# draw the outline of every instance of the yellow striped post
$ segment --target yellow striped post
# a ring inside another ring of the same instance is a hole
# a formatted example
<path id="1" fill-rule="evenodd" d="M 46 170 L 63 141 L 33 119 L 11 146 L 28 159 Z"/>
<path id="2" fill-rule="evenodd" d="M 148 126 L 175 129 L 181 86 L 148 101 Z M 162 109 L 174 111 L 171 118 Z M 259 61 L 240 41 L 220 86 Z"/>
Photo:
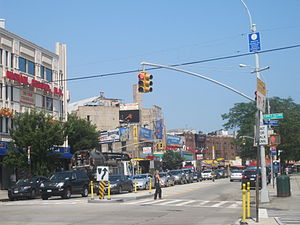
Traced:
<path id="1" fill-rule="evenodd" d="M 241 219 L 240 224 L 247 225 L 248 223 L 246 221 L 246 184 L 242 184 L 242 221 Z"/>
<path id="2" fill-rule="evenodd" d="M 99 199 L 103 199 L 104 198 L 105 190 L 105 182 L 104 181 L 100 181 L 99 184 Z"/>
<path id="3" fill-rule="evenodd" d="M 152 178 L 150 176 L 149 183 L 149 192 L 151 195 L 152 191 Z"/>
<path id="4" fill-rule="evenodd" d="M 108 181 L 108 194 L 107 199 L 110 200 L 111 200 L 110 193 L 111 195 L 111 190 L 110 181 Z"/>

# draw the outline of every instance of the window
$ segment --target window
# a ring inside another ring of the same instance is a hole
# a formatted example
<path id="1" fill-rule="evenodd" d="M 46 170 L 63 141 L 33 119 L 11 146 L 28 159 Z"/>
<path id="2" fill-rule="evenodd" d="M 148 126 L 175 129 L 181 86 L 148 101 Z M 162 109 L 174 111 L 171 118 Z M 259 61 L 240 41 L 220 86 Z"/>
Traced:
<path id="1" fill-rule="evenodd" d="M 31 61 L 21 57 L 19 57 L 19 71 L 27 73 L 33 75 L 35 75 L 35 63 Z"/>
<path id="2" fill-rule="evenodd" d="M 26 72 L 26 59 L 25 59 L 21 57 L 19 57 L 19 70 L 22 72 Z"/>
<path id="3" fill-rule="evenodd" d="M 30 61 L 28 61 L 28 73 L 32 75 L 35 75 L 35 67 L 34 62 Z"/>
<path id="4" fill-rule="evenodd" d="M 0 49 L 0 64 L 2 64 L 2 49 Z"/>
<path id="5" fill-rule="evenodd" d="M 9 118 L 5 118 L 5 133 L 8 133 L 9 129 Z"/>
<path id="6" fill-rule="evenodd" d="M 8 100 L 8 85 L 5 85 L 5 99 Z"/>
<path id="7" fill-rule="evenodd" d="M 9 54 L 8 51 L 5 51 L 5 65 L 7 68 L 8 64 L 8 57 L 9 59 L 8 54 Z"/>
<path id="8" fill-rule="evenodd" d="M 0 99 L 2 99 L 2 89 L 3 85 L 4 84 L 0 83 Z"/>
<path id="9" fill-rule="evenodd" d="M 11 86 L 11 99 L 9 100 L 13 101 L 14 100 L 13 95 L 13 86 Z"/>
<path id="10" fill-rule="evenodd" d="M 90 115 L 87 115 L 87 121 L 90 121 Z"/>
<path id="11" fill-rule="evenodd" d="M 52 70 L 48 68 L 46 68 L 46 79 L 48 82 L 52 82 Z"/>
<path id="12" fill-rule="evenodd" d="M 3 130 L 3 117 L 1 115 L 0 120 L 0 131 L 2 134 Z"/>
<path id="13" fill-rule="evenodd" d="M 53 111 L 53 99 L 49 97 L 46 97 L 46 109 L 50 111 Z"/>
<path id="14" fill-rule="evenodd" d="M 44 79 L 45 75 L 45 67 L 43 66 L 41 66 L 40 71 L 40 75 L 41 79 Z"/>
<path id="15" fill-rule="evenodd" d="M 11 53 L 11 68 L 15 67 L 14 66 L 14 55 L 15 54 Z"/>

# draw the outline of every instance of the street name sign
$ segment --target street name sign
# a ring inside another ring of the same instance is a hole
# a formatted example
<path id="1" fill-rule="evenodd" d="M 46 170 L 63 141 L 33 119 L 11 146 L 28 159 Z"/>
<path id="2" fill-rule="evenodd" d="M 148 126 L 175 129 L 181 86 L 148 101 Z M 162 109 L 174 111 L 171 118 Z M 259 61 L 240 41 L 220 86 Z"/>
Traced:
<path id="1" fill-rule="evenodd" d="M 284 117 L 283 113 L 276 113 L 274 114 L 265 114 L 263 115 L 263 119 L 283 119 Z"/>
<path id="2" fill-rule="evenodd" d="M 259 128 L 259 145 L 268 145 L 268 129 L 267 125 L 261 125 Z"/>
<path id="3" fill-rule="evenodd" d="M 109 179 L 109 168 L 105 166 L 97 166 L 96 173 L 97 177 L 97 181 L 108 181 Z"/>
<path id="4" fill-rule="evenodd" d="M 249 46 L 249 51 L 252 52 L 256 52 L 261 50 L 260 41 L 260 37 L 259 32 L 254 33 L 248 34 Z"/>
<path id="5" fill-rule="evenodd" d="M 264 120 L 263 123 L 264 125 L 277 126 L 279 125 L 279 121 L 277 120 Z"/>

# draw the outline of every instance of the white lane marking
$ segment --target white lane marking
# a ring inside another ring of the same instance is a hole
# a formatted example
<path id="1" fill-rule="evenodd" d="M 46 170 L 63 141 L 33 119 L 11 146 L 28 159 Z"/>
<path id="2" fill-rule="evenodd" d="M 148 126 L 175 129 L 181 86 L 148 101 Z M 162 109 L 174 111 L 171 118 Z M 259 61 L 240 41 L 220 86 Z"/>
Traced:
<path id="1" fill-rule="evenodd" d="M 219 207 L 227 203 L 229 201 L 222 201 L 220 202 L 210 206 L 211 207 Z"/>
<path id="2" fill-rule="evenodd" d="M 202 206 L 210 202 L 211 201 L 204 201 L 200 202 L 197 206 Z"/>
<path id="3" fill-rule="evenodd" d="M 166 199 L 162 199 L 160 200 L 156 200 L 147 202 L 140 204 L 143 205 L 154 204 L 160 202 L 166 201 Z"/>
<path id="4" fill-rule="evenodd" d="M 172 204 L 173 203 L 183 201 L 181 200 L 172 200 L 170 201 L 169 201 L 157 204 L 155 205 L 163 205 Z"/>
<path id="5" fill-rule="evenodd" d="M 188 201 L 181 203 L 176 204 L 176 206 L 181 206 L 189 204 L 194 202 L 197 200 L 191 200 L 189 201 Z"/>

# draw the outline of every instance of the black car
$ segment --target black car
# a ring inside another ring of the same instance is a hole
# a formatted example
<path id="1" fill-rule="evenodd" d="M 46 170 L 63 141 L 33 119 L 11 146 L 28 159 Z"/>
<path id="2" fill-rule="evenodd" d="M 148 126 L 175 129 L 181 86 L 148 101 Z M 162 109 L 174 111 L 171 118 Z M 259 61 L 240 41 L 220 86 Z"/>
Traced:
<path id="1" fill-rule="evenodd" d="M 70 198 L 72 194 L 80 194 L 84 197 L 87 197 L 89 192 L 89 179 L 87 174 L 86 171 L 82 170 L 73 170 L 75 171 L 70 171 L 60 172 L 54 173 L 47 182 L 43 182 L 40 186 L 41 190 L 41 195 L 43 200 L 47 200 L 49 197 L 54 196 L 61 196 L 61 197 L 66 199 Z"/>
<path id="2" fill-rule="evenodd" d="M 22 179 L 17 181 L 15 185 L 8 189 L 8 196 L 10 200 L 13 200 L 23 198 L 34 198 L 38 195 L 40 194 L 40 184 L 48 180 L 48 178 L 43 176 L 35 176 L 35 177 L 28 179 Z"/>
<path id="3" fill-rule="evenodd" d="M 196 182 L 202 181 L 202 179 L 201 172 L 195 171 L 193 173 L 193 177 L 194 181 L 198 181 Z"/>
<path id="4" fill-rule="evenodd" d="M 134 188 L 133 181 L 126 176 L 122 174 L 118 174 L 114 175 L 109 175 L 110 186 L 111 188 L 111 193 L 120 193 L 124 191 L 132 192 Z"/>

